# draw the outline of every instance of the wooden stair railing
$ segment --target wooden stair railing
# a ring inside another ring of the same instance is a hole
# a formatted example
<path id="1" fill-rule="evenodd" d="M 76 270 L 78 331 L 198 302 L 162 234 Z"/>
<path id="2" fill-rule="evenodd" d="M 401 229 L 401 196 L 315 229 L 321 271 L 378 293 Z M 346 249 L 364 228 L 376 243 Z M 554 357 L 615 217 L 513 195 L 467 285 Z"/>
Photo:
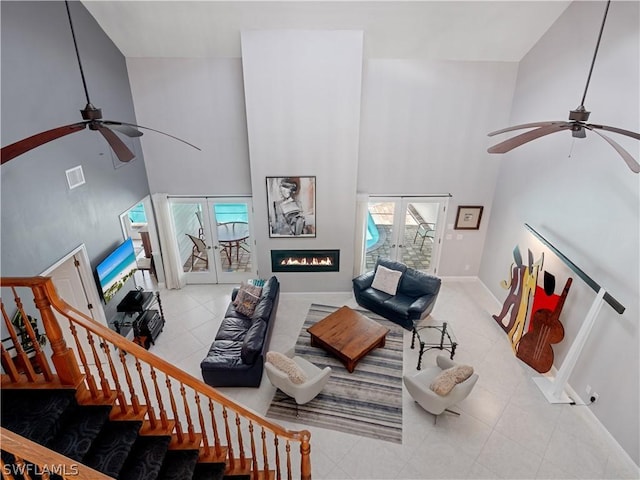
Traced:
<path id="1" fill-rule="evenodd" d="M 228 474 L 243 473 L 254 478 L 291 478 L 311 479 L 310 432 L 287 430 L 237 403 L 201 381 L 88 317 L 59 298 L 50 277 L 2 277 L 0 287 L 10 287 L 18 310 L 24 318 L 38 311 L 52 351 L 53 368 L 48 364 L 46 356 L 36 340 L 34 332 L 29 328 L 35 354 L 30 359 L 21 346 L 2 300 L 1 313 L 17 354 L 14 359 L 2 344 L 2 388 L 76 388 L 78 401 L 82 404 L 114 404 L 111 420 L 143 420 L 142 435 L 172 435 L 171 449 L 200 449 L 200 462 L 226 462 Z M 80 361 L 66 343 L 54 310 L 67 319 Z M 32 290 L 34 306 L 25 306 L 16 289 Z M 291 444 L 300 443 L 299 458 L 293 458 Z"/>
<path id="2" fill-rule="evenodd" d="M 95 480 L 112 480 L 112 478 L 47 448 L 4 428 L 0 428 L 0 436 L 2 440 L 2 449 L 14 455 L 16 460 L 12 465 L 6 464 L 1 459 L 2 478 L 8 480 L 16 478 L 35 478 L 37 474 L 43 478 L 49 478 L 54 473 L 65 479 L 72 479 L 83 478 Z"/>

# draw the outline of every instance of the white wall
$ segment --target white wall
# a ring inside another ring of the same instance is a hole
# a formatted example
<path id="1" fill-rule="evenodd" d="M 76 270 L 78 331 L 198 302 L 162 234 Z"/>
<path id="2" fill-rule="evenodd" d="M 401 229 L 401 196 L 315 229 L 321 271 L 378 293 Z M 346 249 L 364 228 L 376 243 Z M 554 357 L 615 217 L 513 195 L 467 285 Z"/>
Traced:
<path id="1" fill-rule="evenodd" d="M 419 194 L 452 193 L 446 220 L 447 227 L 454 223 L 458 205 L 481 205 L 485 207 L 480 231 L 460 231 L 463 239 L 444 240 L 438 273 L 444 276 L 473 275 L 478 273 L 500 159 L 487 153 L 489 125 L 507 125 L 518 64 L 498 62 L 459 62 L 369 59 L 366 63 L 363 84 L 363 98 L 358 191 L 371 194 Z"/>
<path id="2" fill-rule="evenodd" d="M 569 383 L 579 395 L 586 397 L 585 388 L 588 384 L 601 396 L 590 408 L 637 464 L 640 460 L 639 379 L 640 206 L 640 176 L 631 172 L 613 149 L 596 135 L 588 133 L 586 139 L 573 141 L 568 131 L 539 139 L 516 149 L 504 156 L 496 189 L 480 274 L 482 280 L 501 301 L 507 296 L 498 284 L 507 274 L 514 246 L 519 244 L 524 256 L 529 247 L 537 258 L 544 249 L 522 226 L 526 222 L 542 234 L 625 306 L 627 311 L 620 316 L 607 305 L 602 308 L 593 331 Z M 579 104 L 604 10 L 603 2 L 574 2 L 520 64 L 510 125 L 543 120 L 563 120 Z M 640 4 L 636 2 L 612 2 L 586 102 L 592 121 L 635 131 L 640 130 L 639 95 L 639 32 Z M 565 340 L 555 347 L 557 368 L 564 358 L 596 294 L 547 252 L 544 268 L 558 276 L 558 291 L 568 274 L 575 278 L 561 318 L 566 330 Z M 610 134 L 638 160 L 640 156 L 639 142 L 615 134 Z"/>
<path id="3" fill-rule="evenodd" d="M 141 139 L 151 191 L 180 195 L 204 195 L 251 194 L 241 59 L 184 59 L 128 58 L 127 62 L 137 119 L 140 124 L 180 137 L 201 148 L 199 151 L 159 134 L 148 132 Z"/>
<path id="4" fill-rule="evenodd" d="M 291 273 L 278 273 L 283 289 L 291 291 L 344 291 L 350 289 L 353 267 L 353 248 L 360 112 L 363 36 L 362 31 L 313 31 L 281 30 L 277 31 L 242 31 L 243 68 L 249 142 L 252 187 L 254 202 L 256 242 L 259 247 L 258 269 L 262 277 L 271 272 L 270 249 L 338 249 L 342 252 L 339 272 L 308 275 Z M 306 176 L 316 176 L 316 238 L 270 239 L 268 233 L 266 200 L 266 176 Z"/>

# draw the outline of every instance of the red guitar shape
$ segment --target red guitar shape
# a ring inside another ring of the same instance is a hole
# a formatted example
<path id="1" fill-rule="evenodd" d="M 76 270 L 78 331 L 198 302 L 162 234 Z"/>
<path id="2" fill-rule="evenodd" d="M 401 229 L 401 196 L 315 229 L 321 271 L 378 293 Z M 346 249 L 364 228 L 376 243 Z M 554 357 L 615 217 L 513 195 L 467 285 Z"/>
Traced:
<path id="1" fill-rule="evenodd" d="M 545 309 L 541 309 L 535 312 L 532 319 L 533 328 L 534 329 L 523 335 L 519 343 L 516 356 L 540 373 L 548 372 L 552 368 L 554 360 L 554 354 L 551 344 L 558 343 L 564 338 L 564 329 L 559 319 L 559 317 L 572 282 L 572 278 L 568 278 L 559 300 L 554 310 Z"/>

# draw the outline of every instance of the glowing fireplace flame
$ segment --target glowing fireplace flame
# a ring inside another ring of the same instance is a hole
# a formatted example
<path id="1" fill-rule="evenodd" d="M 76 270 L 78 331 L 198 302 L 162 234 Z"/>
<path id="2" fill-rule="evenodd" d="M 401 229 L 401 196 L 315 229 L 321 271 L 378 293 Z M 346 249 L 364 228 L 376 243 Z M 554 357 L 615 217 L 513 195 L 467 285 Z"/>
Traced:
<path id="1" fill-rule="evenodd" d="M 280 260 L 280 265 L 285 266 L 294 266 L 292 265 L 301 266 L 332 266 L 333 264 L 332 259 L 329 257 L 322 258 L 314 257 L 288 257 Z"/>

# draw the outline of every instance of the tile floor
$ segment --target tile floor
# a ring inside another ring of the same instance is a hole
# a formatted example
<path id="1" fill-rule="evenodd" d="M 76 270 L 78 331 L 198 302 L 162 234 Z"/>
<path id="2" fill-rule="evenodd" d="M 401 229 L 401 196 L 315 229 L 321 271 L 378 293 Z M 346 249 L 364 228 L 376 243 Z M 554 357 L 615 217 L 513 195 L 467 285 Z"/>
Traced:
<path id="1" fill-rule="evenodd" d="M 444 282 L 431 321 L 449 321 L 460 344 L 454 360 L 473 365 L 479 376 L 479 381 L 471 395 L 457 407 L 461 417 L 442 415 L 435 426 L 432 416 L 420 408 L 405 391 L 403 402 L 403 444 L 399 445 L 293 423 L 284 423 L 285 427 L 296 430 L 309 429 L 311 433 L 313 479 L 519 478 L 528 479 L 598 479 L 637 478 L 637 471 L 632 471 L 609 445 L 592 421 L 586 406 L 550 405 L 530 379 L 535 372 L 515 358 L 503 332 L 490 316 L 500 307 L 477 280 L 464 282 Z M 200 379 L 199 365 L 213 339 L 230 299 L 231 285 L 190 285 L 181 290 L 161 290 L 167 327 L 150 350 Z M 310 303 L 357 306 L 350 292 L 342 294 L 314 294 L 282 293 L 270 347 L 283 352 L 294 344 Z M 260 388 L 226 388 L 220 390 L 237 401 L 262 414 L 266 411 L 275 390 L 264 375 Z M 416 373 L 417 350 L 410 350 L 411 332 L 405 332 L 404 373 Z M 431 350 L 425 354 L 424 365 L 432 364 L 439 350 Z"/>

